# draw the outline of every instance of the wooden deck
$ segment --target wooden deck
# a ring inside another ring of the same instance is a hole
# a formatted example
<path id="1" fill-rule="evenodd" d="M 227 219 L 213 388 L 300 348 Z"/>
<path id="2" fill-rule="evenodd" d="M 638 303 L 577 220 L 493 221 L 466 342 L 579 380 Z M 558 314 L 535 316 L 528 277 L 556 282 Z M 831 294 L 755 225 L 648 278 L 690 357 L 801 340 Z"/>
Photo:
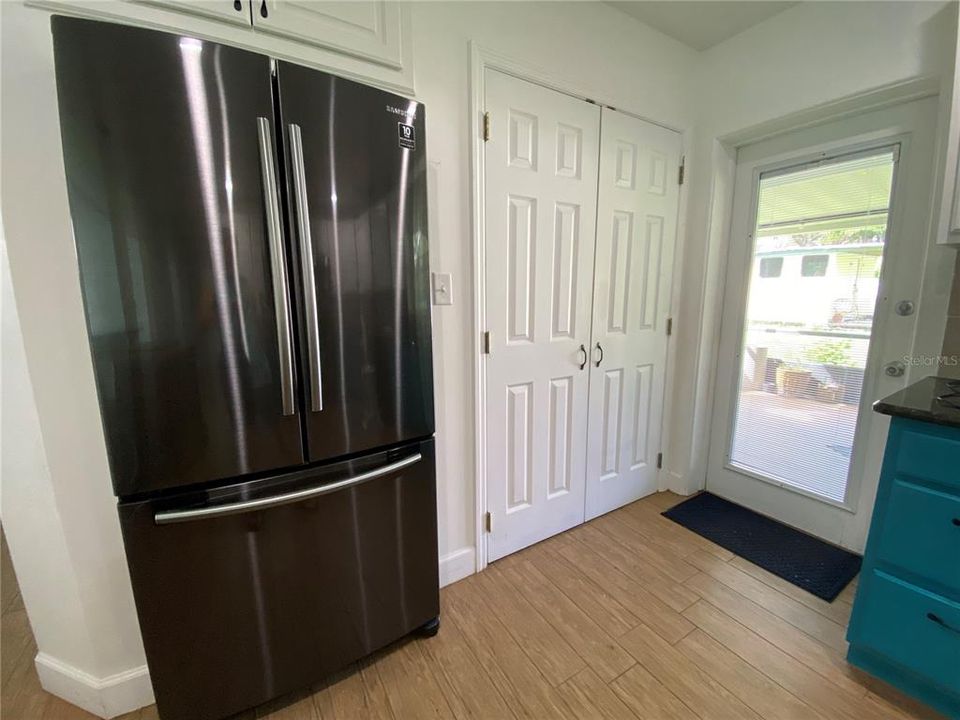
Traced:
<path id="1" fill-rule="evenodd" d="M 442 626 L 437 638 L 400 641 L 305 693 L 266 705 L 238 717 L 289 720 L 448 718 L 545 718 L 822 719 L 879 720 L 938 717 L 934 712 L 846 664 L 844 635 L 856 583 L 830 605 L 663 518 L 659 513 L 681 498 L 661 492 L 493 564 L 488 570 L 441 590 Z M 4 545 L 2 615 L 2 719 L 71 720 L 93 717 L 41 690 L 32 664 L 36 650 Z M 155 705 L 122 717 L 126 720 L 157 719 Z"/>

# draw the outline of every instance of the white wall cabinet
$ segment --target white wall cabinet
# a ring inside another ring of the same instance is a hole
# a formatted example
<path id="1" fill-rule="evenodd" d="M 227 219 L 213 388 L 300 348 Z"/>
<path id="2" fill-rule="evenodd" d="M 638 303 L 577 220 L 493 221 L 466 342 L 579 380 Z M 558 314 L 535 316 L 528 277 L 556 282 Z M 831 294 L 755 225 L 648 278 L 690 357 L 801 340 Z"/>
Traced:
<path id="1" fill-rule="evenodd" d="M 950 219 L 949 235 L 951 243 L 960 243 L 960 156 L 958 156 L 958 160 L 954 170 L 953 181 L 954 179 L 953 190 L 952 209 Z"/>
<path id="2" fill-rule="evenodd" d="M 111 21 L 190 35 L 247 49 L 323 70 L 351 79 L 379 86 L 402 95 L 414 96 L 411 9 L 407 3 L 383 0 L 332 1 L 310 0 L 27 0 L 27 5 L 58 13 Z"/>
<path id="3" fill-rule="evenodd" d="M 313 45 L 331 48 L 376 63 L 396 68 L 402 67 L 403 17 L 404 8 L 400 4 L 383 0 L 344 2 L 317 2 L 313 0 L 253 0 L 253 23 L 256 28 Z"/>
<path id="4" fill-rule="evenodd" d="M 938 170 L 943 172 L 943 186 L 937 236 L 938 243 L 960 248 L 960 16 L 956 21 L 958 26 L 952 55 L 954 62 L 951 75 L 943 79 L 941 89 L 941 98 L 942 102 L 940 122 L 946 125 L 946 136 L 944 146 L 943 159 L 939 161 Z"/>
<path id="5" fill-rule="evenodd" d="M 132 0 L 143 4 L 164 7 L 177 12 L 201 16 L 237 25 L 250 27 L 252 22 L 250 0 Z"/>

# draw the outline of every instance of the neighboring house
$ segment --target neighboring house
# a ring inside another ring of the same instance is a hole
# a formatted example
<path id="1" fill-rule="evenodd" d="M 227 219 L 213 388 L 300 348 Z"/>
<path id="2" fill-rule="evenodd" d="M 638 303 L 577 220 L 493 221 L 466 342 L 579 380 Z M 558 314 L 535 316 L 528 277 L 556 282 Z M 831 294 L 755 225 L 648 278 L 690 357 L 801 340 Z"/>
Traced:
<path id="1" fill-rule="evenodd" d="M 878 294 L 883 245 L 882 241 L 858 244 L 797 247 L 756 252 L 751 282 L 748 316 L 752 324 L 798 325 L 808 327 L 842 326 L 869 329 L 872 322 L 875 301 Z"/>

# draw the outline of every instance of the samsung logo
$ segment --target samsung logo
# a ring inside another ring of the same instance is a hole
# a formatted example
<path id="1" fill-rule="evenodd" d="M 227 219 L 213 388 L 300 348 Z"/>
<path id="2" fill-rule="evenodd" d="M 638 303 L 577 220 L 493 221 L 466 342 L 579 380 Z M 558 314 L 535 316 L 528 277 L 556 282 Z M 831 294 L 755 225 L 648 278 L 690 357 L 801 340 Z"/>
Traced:
<path id="1" fill-rule="evenodd" d="M 415 115 L 415 112 L 412 110 L 407 110 L 387 105 L 385 110 L 390 113 L 406 117 Z"/>

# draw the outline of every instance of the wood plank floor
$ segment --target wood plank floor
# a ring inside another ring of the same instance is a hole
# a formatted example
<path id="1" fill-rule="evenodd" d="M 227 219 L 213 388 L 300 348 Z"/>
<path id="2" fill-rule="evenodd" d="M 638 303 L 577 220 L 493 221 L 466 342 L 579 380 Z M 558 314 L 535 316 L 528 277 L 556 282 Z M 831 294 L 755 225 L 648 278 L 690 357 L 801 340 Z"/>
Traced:
<path id="1" fill-rule="evenodd" d="M 935 718 L 939 715 L 845 663 L 845 634 L 855 582 L 830 605 L 663 518 L 659 513 L 682 498 L 661 492 L 493 564 L 488 570 L 441 590 L 442 626 L 437 638 L 404 640 L 347 669 L 313 689 L 242 714 L 239 719 L 298 720 L 444 718 L 555 718 L 694 719 L 840 719 Z M 2 603 L 2 718 L 12 720 L 76 720 L 93 717 L 40 689 L 33 663 L 36 650 L 4 543 Z M 156 719 L 156 707 L 152 706 L 122 717 L 126 720 Z"/>

